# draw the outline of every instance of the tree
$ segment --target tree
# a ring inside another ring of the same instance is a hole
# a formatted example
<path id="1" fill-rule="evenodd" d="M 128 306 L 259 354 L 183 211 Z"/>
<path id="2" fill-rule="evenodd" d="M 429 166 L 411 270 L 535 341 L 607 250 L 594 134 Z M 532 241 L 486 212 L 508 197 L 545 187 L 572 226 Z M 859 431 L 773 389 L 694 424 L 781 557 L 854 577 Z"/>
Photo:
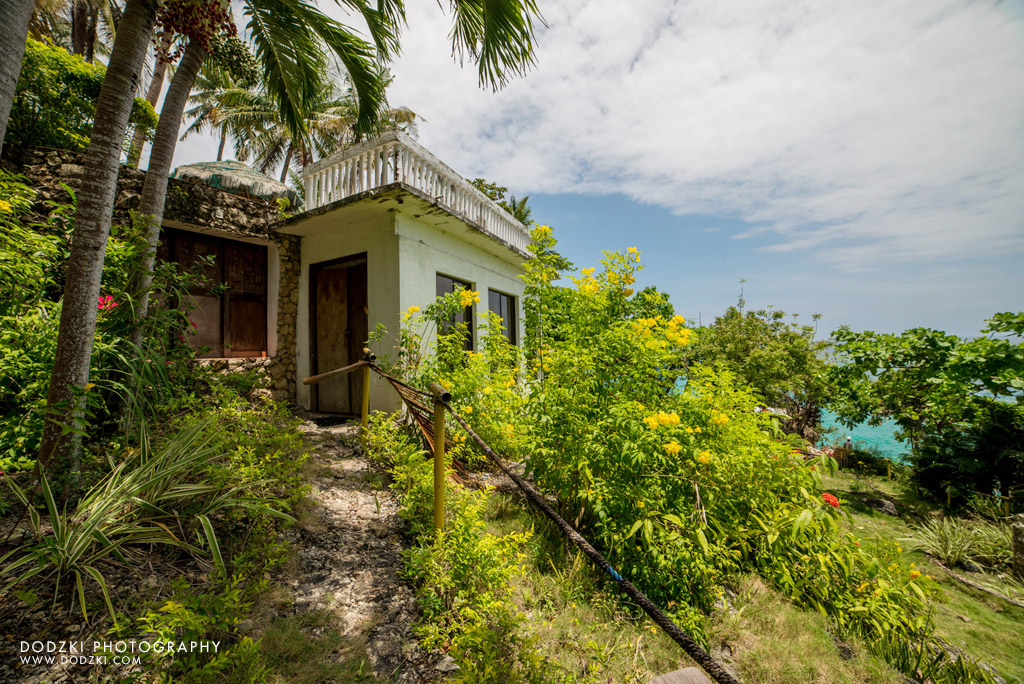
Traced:
<path id="1" fill-rule="evenodd" d="M 711 365 L 720 364 L 736 374 L 739 381 L 755 390 L 767 406 L 784 410 L 791 420 L 785 425 L 788 431 L 813 440 L 817 437 L 816 429 L 820 419 L 820 408 L 826 402 L 829 387 L 825 358 L 828 342 L 815 339 L 815 327 L 787 321 L 784 311 L 744 311 L 739 307 L 731 307 L 710 325 L 696 330 L 696 340 L 691 349 L 691 361 Z"/>
<path id="2" fill-rule="evenodd" d="M 8 125 L 8 144 L 19 146 L 42 146 L 81 151 L 87 148 L 95 114 L 96 101 L 102 86 L 106 70 L 103 65 L 86 63 L 80 56 L 72 55 L 62 48 L 41 43 L 30 38 L 27 42 L 22 68 Z M 129 120 L 143 140 L 155 126 L 157 118 L 152 106 L 144 100 L 135 98 Z"/>
<path id="3" fill-rule="evenodd" d="M 356 124 L 358 109 L 350 82 L 340 83 L 329 75 L 324 79 L 306 117 L 307 137 L 296 138 L 280 118 L 273 102 L 262 88 L 249 88 L 239 85 L 217 90 L 218 85 L 231 83 L 227 76 L 211 80 L 210 88 L 195 94 L 192 99 L 200 103 L 187 114 L 196 118 L 183 137 L 203 128 L 220 128 L 222 132 L 222 148 L 227 131 L 236 138 L 235 153 L 238 158 L 247 161 L 251 158 L 256 169 L 264 174 L 281 167 L 281 182 L 286 182 L 290 171 L 297 165 L 302 167 L 357 142 Z M 375 136 L 389 130 L 412 130 L 415 126 L 415 113 L 404 107 L 386 109 L 368 135 Z"/>
<path id="4" fill-rule="evenodd" d="M 34 4 L 33 0 L 0 0 L 0 67 L 0 152 L 2 149 L 25 49 L 29 26 Z"/>
<path id="5" fill-rule="evenodd" d="M 122 145 L 143 62 L 156 19 L 157 0 L 127 0 L 125 9 L 96 106 L 96 114 L 83 166 L 84 171 L 79 192 L 56 350 L 47 401 L 50 412 L 45 423 L 38 462 L 41 468 L 51 467 L 64 474 L 76 474 L 80 438 L 76 432 L 67 433 L 63 428 L 73 422 L 80 410 L 74 389 L 84 387 L 88 380 L 103 262 L 110 225 Z"/>
<path id="6" fill-rule="evenodd" d="M 938 494 L 944 489 L 966 492 L 992 486 L 998 481 L 1005 494 L 1008 487 L 1024 482 L 1021 427 L 1024 392 L 1024 312 L 995 314 L 977 338 L 965 339 L 932 329 L 915 328 L 896 335 L 854 331 L 844 328 L 833 333 L 837 364 L 829 371 L 835 390 L 828 405 L 848 426 L 863 422 L 878 424 L 890 418 L 901 428 L 897 438 L 910 443 L 920 485 Z"/>
<path id="7" fill-rule="evenodd" d="M 898 334 L 883 334 L 870 331 L 856 332 L 843 328 L 833 333 L 837 363 L 830 371 L 836 390 L 829 405 L 847 425 L 865 422 L 878 424 L 887 419 L 893 419 L 902 430 L 901 437 L 915 447 L 926 434 L 943 434 L 963 419 L 965 409 L 979 397 L 1024 399 L 1024 344 L 1019 341 L 1024 332 L 1024 312 L 995 314 L 976 338 L 964 339 L 931 329 L 917 328 Z"/>
<path id="8" fill-rule="evenodd" d="M 478 177 L 469 182 L 513 216 L 516 220 L 525 225 L 530 225 L 532 217 L 532 210 L 528 205 L 529 195 L 518 199 L 513 195 L 507 195 L 508 188 Z"/>
<path id="9" fill-rule="evenodd" d="M 172 36 L 164 35 L 154 48 L 154 62 L 152 76 L 147 90 L 146 99 L 151 106 L 155 106 L 163 87 L 163 83 L 169 62 L 169 57 L 172 41 Z M 129 148 L 127 164 L 133 168 L 137 168 L 141 157 L 143 145 L 145 141 L 145 132 L 136 128 Z"/>

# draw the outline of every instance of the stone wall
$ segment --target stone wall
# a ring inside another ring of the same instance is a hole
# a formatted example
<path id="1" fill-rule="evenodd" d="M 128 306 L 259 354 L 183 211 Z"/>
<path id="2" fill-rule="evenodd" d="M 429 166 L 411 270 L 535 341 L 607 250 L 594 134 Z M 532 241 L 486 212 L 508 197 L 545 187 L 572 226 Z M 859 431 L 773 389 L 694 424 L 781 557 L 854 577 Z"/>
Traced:
<path id="1" fill-rule="evenodd" d="M 228 236 L 275 239 L 272 227 L 280 218 L 276 205 L 262 199 L 250 199 L 211 187 L 197 180 L 169 180 L 163 222 L 213 230 Z M 69 193 L 60 185 L 65 184 L 75 192 L 81 185 L 83 153 L 49 148 L 21 148 L 4 147 L 4 167 L 27 177 L 39 193 L 34 206 L 35 220 L 42 221 L 49 212 L 47 201 L 66 203 L 70 201 Z M 131 221 L 130 212 L 138 207 L 145 175 L 144 171 L 122 166 L 119 174 L 113 219 L 114 223 L 126 225 Z"/>
<path id="2" fill-rule="evenodd" d="M 277 345 L 276 354 L 270 368 L 270 374 L 272 382 L 272 397 L 280 400 L 295 401 L 297 388 L 296 365 L 296 328 L 298 309 L 301 263 L 300 238 L 276 233 L 275 237 L 279 244 L 279 264 L 280 270 L 277 321 Z"/>

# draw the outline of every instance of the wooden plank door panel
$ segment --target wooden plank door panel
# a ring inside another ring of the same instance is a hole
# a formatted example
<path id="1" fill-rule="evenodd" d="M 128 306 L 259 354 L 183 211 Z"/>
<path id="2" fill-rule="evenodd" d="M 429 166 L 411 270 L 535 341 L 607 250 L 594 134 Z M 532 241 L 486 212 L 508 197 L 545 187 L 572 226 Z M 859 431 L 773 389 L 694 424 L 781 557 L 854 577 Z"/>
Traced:
<path id="1" fill-rule="evenodd" d="M 313 266 L 311 270 L 312 301 L 313 373 L 318 374 L 349 365 L 362 358 L 362 350 L 368 335 L 367 284 L 366 258 L 357 256 Z M 314 407 L 317 411 L 354 415 L 359 411 L 362 387 L 362 373 L 352 373 L 323 381 L 314 387 Z"/>

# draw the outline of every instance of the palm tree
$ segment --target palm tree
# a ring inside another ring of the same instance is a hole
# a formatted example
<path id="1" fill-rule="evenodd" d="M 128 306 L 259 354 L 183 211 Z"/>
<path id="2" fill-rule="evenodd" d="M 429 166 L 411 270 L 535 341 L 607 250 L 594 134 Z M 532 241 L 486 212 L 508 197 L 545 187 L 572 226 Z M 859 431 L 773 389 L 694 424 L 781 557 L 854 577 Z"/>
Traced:
<path id="1" fill-rule="evenodd" d="M 4 17 L 0 24 L 0 150 L 1 152 L 20 71 L 34 4 L 33 0 L 0 0 L 0 17 Z"/>
<path id="2" fill-rule="evenodd" d="M 69 258 L 54 364 L 47 399 L 49 411 L 43 432 L 38 464 L 41 469 L 58 461 L 58 471 L 76 476 L 80 438 L 62 435 L 62 423 L 70 424 L 81 409 L 73 388 L 86 386 L 96 323 L 98 293 L 115 194 L 121 148 L 142 67 L 156 20 L 158 0 L 127 0 L 96 107 L 93 128 L 85 158 Z"/>
<path id="3" fill-rule="evenodd" d="M 151 105 L 155 106 L 163 87 L 163 83 L 169 64 L 169 56 L 174 36 L 166 32 L 154 49 L 154 58 L 152 75 L 147 89 L 146 98 Z M 143 145 L 145 141 L 145 130 L 135 130 L 128 154 L 127 164 L 133 168 L 137 168 L 141 157 Z"/>
<path id="4" fill-rule="evenodd" d="M 229 87 L 219 92 L 203 90 L 193 95 L 193 100 L 201 103 L 187 114 L 196 118 L 182 139 L 206 127 L 222 130 L 222 149 L 225 138 L 223 133 L 228 132 L 236 139 L 235 149 L 236 157 L 247 161 L 252 157 L 255 169 L 265 174 L 276 168 L 281 168 L 281 182 L 287 182 L 289 171 L 297 165 L 301 167 L 356 142 L 359 138 L 356 128 L 358 113 L 351 82 L 345 77 L 343 86 L 339 79 L 328 75 L 319 86 L 312 105 L 305 117 L 307 136 L 297 138 L 281 120 L 271 99 L 262 88 Z M 387 108 L 367 135 L 374 136 L 388 130 L 414 131 L 416 114 L 406 107 Z M 385 83 L 390 83 L 390 77 L 382 72 Z"/>
<path id="5" fill-rule="evenodd" d="M 193 121 L 181 136 L 182 141 L 194 135 L 218 130 L 220 139 L 216 161 L 222 161 L 228 138 L 235 133 L 222 115 L 223 105 L 223 94 L 242 87 L 225 68 L 212 63 L 208 60 L 198 75 L 189 99 L 193 107 L 185 112 L 185 117 Z"/>
<path id="6" fill-rule="evenodd" d="M 525 225 L 529 225 L 532 215 L 532 208 L 528 207 L 529 196 L 524 196 L 518 200 L 514 195 L 510 195 L 508 202 L 503 205 L 516 220 Z"/>

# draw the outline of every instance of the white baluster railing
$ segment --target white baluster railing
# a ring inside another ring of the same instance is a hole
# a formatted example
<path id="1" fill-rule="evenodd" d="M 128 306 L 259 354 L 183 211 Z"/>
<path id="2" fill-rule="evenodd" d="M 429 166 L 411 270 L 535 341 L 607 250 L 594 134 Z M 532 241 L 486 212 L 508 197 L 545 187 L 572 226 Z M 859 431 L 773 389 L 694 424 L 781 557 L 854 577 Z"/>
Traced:
<path id="1" fill-rule="evenodd" d="M 306 193 L 305 210 L 311 210 L 371 189 L 397 183 L 405 184 L 422 192 L 448 210 L 501 241 L 523 252 L 529 242 L 528 230 L 496 203 L 420 145 L 403 133 L 391 132 L 375 140 L 351 147 L 307 167 L 303 174 Z"/>

